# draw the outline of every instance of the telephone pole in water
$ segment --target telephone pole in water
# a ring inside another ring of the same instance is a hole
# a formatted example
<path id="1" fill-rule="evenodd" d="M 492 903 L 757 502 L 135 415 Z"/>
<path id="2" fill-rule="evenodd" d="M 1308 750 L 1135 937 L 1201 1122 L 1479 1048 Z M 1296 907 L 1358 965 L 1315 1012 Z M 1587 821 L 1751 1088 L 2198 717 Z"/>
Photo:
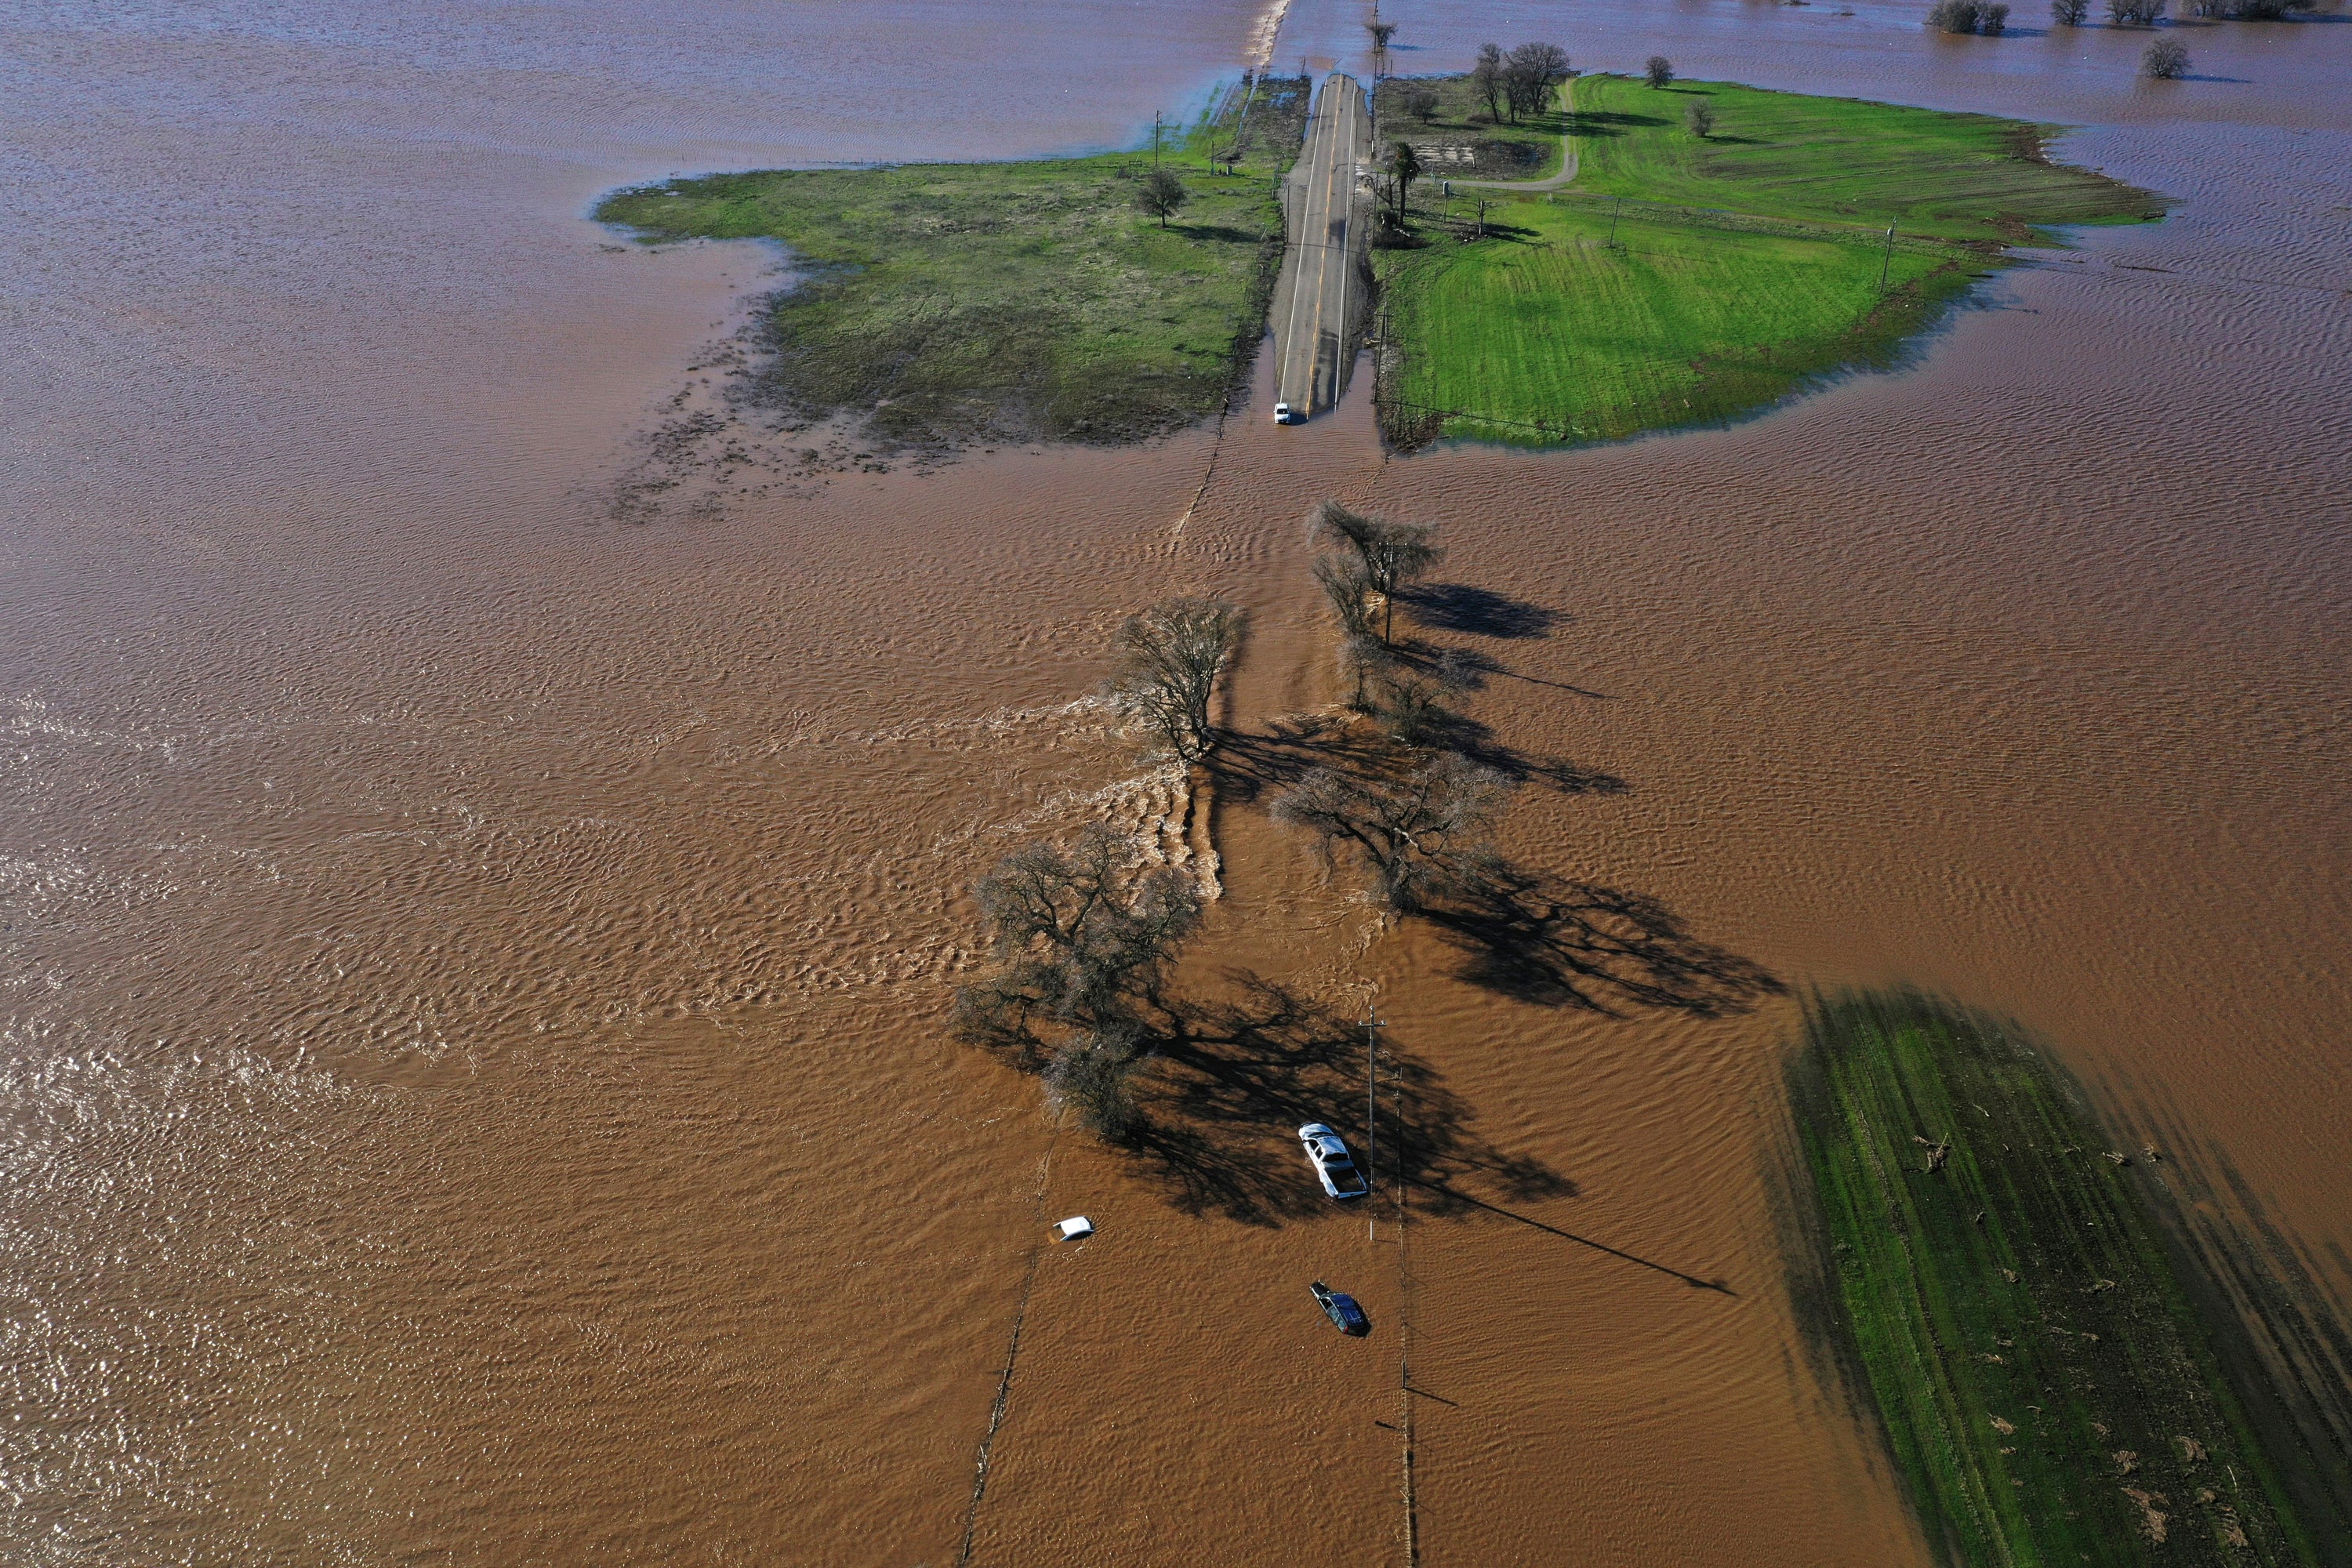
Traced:
<path id="1" fill-rule="evenodd" d="M 1365 1026 L 1367 1033 L 1367 1114 L 1365 1173 L 1368 1221 L 1368 1240 L 1376 1239 L 1374 1228 L 1376 1222 L 1370 1218 L 1370 1200 L 1376 1184 L 1377 1152 L 1376 1117 L 1376 1051 L 1377 1031 L 1386 1026 L 1385 1021 L 1378 1019 L 1375 1006 L 1369 1000 Z"/>

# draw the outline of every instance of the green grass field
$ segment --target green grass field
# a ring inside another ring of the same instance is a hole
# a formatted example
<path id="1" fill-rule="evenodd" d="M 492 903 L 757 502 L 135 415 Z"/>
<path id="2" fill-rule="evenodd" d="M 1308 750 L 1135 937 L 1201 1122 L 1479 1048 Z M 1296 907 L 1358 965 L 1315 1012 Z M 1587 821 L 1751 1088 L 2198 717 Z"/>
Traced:
<path id="1" fill-rule="evenodd" d="M 802 419 L 856 415 L 882 443 L 930 447 L 995 438 L 1117 442 L 1165 433 L 1217 410 L 1260 341 L 1284 230 L 1275 186 L 1298 150 L 1307 109 L 1304 81 L 1268 78 L 1254 90 L 1230 89 L 1198 124 L 1175 129 L 1162 147 L 1192 198 L 1167 228 L 1133 207 L 1139 179 L 1153 163 L 1149 151 L 1076 159 L 721 174 L 615 193 L 594 215 L 652 245 L 693 238 L 772 238 L 787 244 L 804 279 L 772 301 L 761 390 Z M 1237 146 L 1244 153 L 1234 174 L 1209 169 L 1210 155 Z"/>
<path id="2" fill-rule="evenodd" d="M 1850 995 L 1812 1006 L 1791 1087 L 1833 1282 L 1827 1319 L 1863 1374 L 1927 1537 L 1968 1565 L 2277 1564 L 2315 1562 L 2153 1223 L 2137 1172 L 2106 1156 L 2145 1157 L 2106 1142 L 2033 1053 L 1996 1023 L 1928 998 L 1908 995 Z"/>
<path id="3" fill-rule="evenodd" d="M 1491 192 L 1486 237 L 1471 241 L 1475 193 L 1441 199 L 1434 179 L 1416 188 L 1415 223 L 1427 246 L 1379 253 L 1383 304 L 1381 417 L 1389 438 L 1410 447 L 1442 436 L 1546 446 L 1729 419 L 1764 408 L 1842 369 L 1890 363 L 1906 339 L 1997 265 L 1999 246 L 2054 224 L 2134 221 L 2161 210 L 2147 194 L 2096 174 L 2040 161 L 2041 128 L 2008 121 L 1700 82 L 1655 90 L 1626 79 L 1588 77 L 1572 83 L 1578 177 L 1549 196 Z M 1717 128 L 1704 142 L 1684 128 L 1683 105 L 1702 100 L 1717 107 Z"/>
<path id="4" fill-rule="evenodd" d="M 2000 243 L 2027 240 L 2037 226 L 2136 221 L 2162 212 L 2148 195 L 2095 173 L 2042 161 L 2041 140 L 2052 128 L 1991 117 L 1771 91 L 1727 83 L 1678 83 L 1660 90 L 1622 77 L 1592 77 L 1574 83 L 1580 167 L 1574 188 L 1583 194 L 1882 229 L 1891 222 L 1905 235 Z M 1695 100 L 1712 106 L 1716 127 L 1704 142 L 1684 129 L 1685 109 Z"/>
<path id="5" fill-rule="evenodd" d="M 1779 401 L 1811 375 L 1883 357 L 1929 312 L 1964 289 L 1984 270 L 1980 258 L 1904 248 L 1885 258 L 1877 247 L 1623 218 L 1610 247 L 1611 214 L 1528 198 L 1498 204 L 1487 221 L 1507 230 L 1503 238 L 1387 255 L 1384 301 L 1391 335 L 1403 343 L 1402 374 L 1385 378 L 1382 413 L 1391 426 L 1522 445 L 1611 439 L 1654 428 L 1728 417 Z M 1878 293 L 1883 259 L 1890 291 Z"/>

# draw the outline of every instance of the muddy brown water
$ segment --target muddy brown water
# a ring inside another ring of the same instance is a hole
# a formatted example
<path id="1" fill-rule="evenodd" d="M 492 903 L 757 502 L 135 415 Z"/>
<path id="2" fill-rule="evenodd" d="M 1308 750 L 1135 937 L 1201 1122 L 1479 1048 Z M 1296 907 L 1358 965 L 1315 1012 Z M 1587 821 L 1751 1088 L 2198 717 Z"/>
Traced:
<path id="1" fill-rule="evenodd" d="M 1255 416 L 1200 432 L 1139 452 L 978 452 L 935 474 L 845 475 L 615 524 L 613 487 L 772 258 L 728 247 L 621 254 L 579 215 L 601 189 L 679 169 L 1100 146 L 1250 58 L 1251 5 L 992 10 L 908 2 L 826 10 L 259 6 L 20 8 L 8 16 L 0 500 L 5 1095 L 0 1539 L 21 1563 L 988 1563 L 1363 1560 L 1442 1563 L 1919 1562 L 1890 1478 L 1810 1368 L 1784 1295 L 1770 1196 L 1785 1003 L 1725 1019 L 1535 1004 L 1464 980 L 1462 955 L 1422 928 L 1387 933 L 1236 791 L 1217 807 L 1226 892 L 1187 980 L 1204 1002 L 1264 1009 L 1254 976 L 1348 1016 L 1372 1000 L 1478 1207 L 1348 1215 L 1297 1203 L 1287 1127 L 1223 1128 L 1222 1163 L 1131 1161 L 1049 1131 L 1033 1087 L 947 1040 L 946 987 L 975 962 L 961 888 L 1005 846 L 1102 816 L 1150 825 L 1171 799 L 1087 700 L 1115 616 L 1172 588 L 1233 593 L 1257 618 L 1229 700 L 1250 729 L 1333 697 L 1297 517 L 1326 494 L 1442 522 L 1454 552 L 1420 633 L 1499 664 L 1475 712 L 1502 742 L 1622 778 L 1622 795 L 1525 791 L 1507 837 L 1523 862 L 1638 890 L 1791 984 L 1909 980 L 2011 1012 L 2052 1039 L 2123 1126 L 2245 1194 L 2331 1291 L 2352 1282 L 2339 1024 L 2345 1013 L 2347 163 L 2344 21 L 2187 28 L 2197 80 L 2136 83 L 2137 38 L 2100 31 L 1945 41 L 1893 7 L 1596 6 L 1566 41 L 1585 66 L 1672 53 L 1685 71 L 2084 124 L 2063 149 L 2185 205 L 1991 281 L 1896 374 L 1857 377 L 1746 425 L 1560 456 L 1454 449 L 1383 461 L 1362 398 L 1304 432 Z M 1474 23 L 1403 14 L 1399 69 L 1549 26 L 1505 7 Z M 1360 16 L 1295 0 L 1274 53 L 1361 68 Z M 1304 1290 L 1318 1276 L 1365 1300 L 1372 1338 L 1330 1335 Z M 949 54 L 959 86 L 866 110 L 868 83 L 921 79 Z M 1361 1123 L 1348 1058 L 1314 1081 L 1351 1136 Z M 1036 1258 L 1043 1222 L 1083 1210 L 1099 1235 Z M 971 1506 L 1017 1310 L 1020 1356 Z"/>

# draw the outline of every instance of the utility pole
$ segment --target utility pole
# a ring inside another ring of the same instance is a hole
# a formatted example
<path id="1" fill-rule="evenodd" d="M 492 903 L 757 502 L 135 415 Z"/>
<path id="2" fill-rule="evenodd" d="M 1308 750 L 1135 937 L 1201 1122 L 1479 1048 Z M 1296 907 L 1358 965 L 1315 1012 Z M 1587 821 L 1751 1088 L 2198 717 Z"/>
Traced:
<path id="1" fill-rule="evenodd" d="M 1365 1026 L 1367 1033 L 1367 1121 L 1365 1165 L 1368 1209 L 1368 1241 L 1375 1239 L 1374 1220 L 1370 1217 L 1369 1204 L 1376 1180 L 1376 1051 L 1377 1031 L 1386 1026 L 1385 1022 L 1378 1018 L 1375 1005 L 1368 1000 Z"/>
<path id="2" fill-rule="evenodd" d="M 1160 157 L 1162 131 L 1161 113 L 1156 110 L 1152 136 L 1152 145 L 1155 170 L 1160 166 Z"/>
<path id="3" fill-rule="evenodd" d="M 1882 273 L 1878 291 L 1883 296 L 1886 289 L 1889 268 L 1891 267 L 1891 245 L 1895 233 L 1895 226 L 1891 223 L 1886 234 L 1882 264 Z"/>

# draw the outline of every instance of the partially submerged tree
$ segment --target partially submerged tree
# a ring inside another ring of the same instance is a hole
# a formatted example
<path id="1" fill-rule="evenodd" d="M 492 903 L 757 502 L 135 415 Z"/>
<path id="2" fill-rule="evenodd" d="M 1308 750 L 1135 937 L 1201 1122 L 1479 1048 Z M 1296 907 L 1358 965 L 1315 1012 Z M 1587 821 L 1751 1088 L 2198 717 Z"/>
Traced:
<path id="1" fill-rule="evenodd" d="M 1171 169 L 1156 166 L 1144 176 L 1134 199 L 1137 206 L 1147 214 L 1157 217 L 1164 229 L 1169 220 L 1190 201 L 1189 192 L 1178 175 Z"/>
<path id="2" fill-rule="evenodd" d="M 1366 679 L 1384 659 L 1386 649 L 1374 632 L 1370 578 L 1361 561 L 1355 556 L 1322 555 L 1315 561 L 1312 570 L 1339 621 L 1341 633 L 1339 654 L 1341 668 L 1354 679 L 1354 693 L 1351 705 L 1361 710 L 1366 705 Z"/>
<path id="3" fill-rule="evenodd" d="M 1685 117 L 1686 126 L 1695 136 L 1705 139 L 1710 135 L 1715 124 L 1715 114 L 1710 104 L 1703 99 L 1694 100 L 1685 107 Z"/>
<path id="4" fill-rule="evenodd" d="M 1645 63 L 1645 77 L 1649 87 L 1654 89 L 1662 89 L 1673 81 L 1675 73 L 1673 65 L 1667 58 L 1661 55 L 1652 55 Z"/>
<path id="5" fill-rule="evenodd" d="M 1146 723 L 1186 763 L 1197 762 L 1212 748 L 1215 733 L 1210 710 L 1215 682 L 1238 644 L 1244 613 L 1229 603 L 1216 599 L 1180 598 L 1164 602 L 1124 621 L 1113 641 L 1118 660 L 1109 687 L 1118 705 Z"/>
<path id="6" fill-rule="evenodd" d="M 1490 122 L 1500 123 L 1502 117 L 1502 103 L 1506 82 L 1504 54 L 1496 44 L 1488 43 L 1481 46 L 1470 74 L 1475 88 L 1486 102 Z"/>
<path id="7" fill-rule="evenodd" d="M 1394 521 L 1352 511 L 1336 501 L 1327 500 L 1309 517 L 1310 532 L 1352 548 L 1361 563 L 1372 591 L 1383 598 L 1382 642 L 1389 641 L 1392 631 L 1393 604 L 1397 591 L 1442 560 L 1444 552 L 1434 543 L 1434 531 L 1424 525 Z"/>
<path id="8" fill-rule="evenodd" d="M 2153 26 L 2164 16 L 2169 0 L 2107 0 L 2106 10 L 2111 24 L 2117 26 Z"/>
<path id="9" fill-rule="evenodd" d="M 1160 1012 L 1166 973 L 1200 919 L 1201 899 L 1194 879 L 1171 867 L 1138 868 L 1133 844 L 1108 826 L 1097 823 L 1069 846 L 1033 845 L 1008 855 L 974 889 L 999 971 L 988 979 L 957 991 L 956 1030 L 967 1040 L 1007 1052 L 1025 1069 L 1045 1072 L 1057 1101 L 1076 1110 L 1083 1123 L 1108 1137 L 1122 1137 L 1136 1119 L 1126 1078 L 1149 1053 L 1149 1020 Z"/>
<path id="10" fill-rule="evenodd" d="M 1391 22 L 1375 21 L 1365 24 L 1372 38 L 1375 76 L 1384 73 L 1389 41 L 1398 28 L 1398 24 Z"/>
<path id="11" fill-rule="evenodd" d="M 2086 19 L 2089 8 L 2088 0 L 2052 0 L 2051 14 L 2053 25 L 2071 27 L 2082 26 Z"/>
<path id="12" fill-rule="evenodd" d="M 1368 778 L 1327 768 L 1311 773 L 1275 803 L 1276 819 L 1312 833 L 1326 861 L 1343 849 L 1360 862 L 1381 900 L 1398 912 L 1412 912 L 1476 874 L 1491 858 L 1487 830 L 1513 786 L 1504 775 L 1447 752 L 1400 776 Z"/>
<path id="13" fill-rule="evenodd" d="M 2177 79 L 2186 75 L 2189 67 L 2189 58 L 2187 50 L 2179 41 L 2168 37 L 2156 39 L 2147 46 L 2142 56 L 2141 70 L 2144 75 L 2155 79 Z"/>
<path id="14" fill-rule="evenodd" d="M 1505 89 L 1514 121 L 1522 114 L 1540 114 L 1548 105 L 1552 90 L 1570 77 L 1570 58 L 1562 47 L 1547 43 L 1525 43 L 1512 49 L 1505 60 Z"/>

